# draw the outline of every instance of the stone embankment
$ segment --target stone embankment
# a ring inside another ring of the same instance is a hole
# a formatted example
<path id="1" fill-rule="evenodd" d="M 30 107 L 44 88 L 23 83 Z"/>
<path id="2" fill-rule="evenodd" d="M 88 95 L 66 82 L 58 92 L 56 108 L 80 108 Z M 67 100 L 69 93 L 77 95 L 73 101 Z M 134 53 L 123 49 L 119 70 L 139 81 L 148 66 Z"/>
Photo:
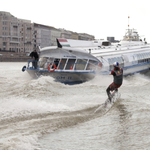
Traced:
<path id="1" fill-rule="evenodd" d="M 31 59 L 30 55 L 29 57 L 28 54 L 24 53 L 21 53 L 11 52 L 0 51 L 0 62 L 27 62 L 27 60 Z"/>

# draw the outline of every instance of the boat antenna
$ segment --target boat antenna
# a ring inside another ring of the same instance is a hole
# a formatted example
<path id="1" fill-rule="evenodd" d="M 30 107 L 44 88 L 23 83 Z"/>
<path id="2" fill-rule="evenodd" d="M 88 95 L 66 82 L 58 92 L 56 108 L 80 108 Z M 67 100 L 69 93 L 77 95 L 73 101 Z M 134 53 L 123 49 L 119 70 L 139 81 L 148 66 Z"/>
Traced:
<path id="1" fill-rule="evenodd" d="M 129 29 L 129 22 L 130 16 L 128 16 L 128 31 Z"/>

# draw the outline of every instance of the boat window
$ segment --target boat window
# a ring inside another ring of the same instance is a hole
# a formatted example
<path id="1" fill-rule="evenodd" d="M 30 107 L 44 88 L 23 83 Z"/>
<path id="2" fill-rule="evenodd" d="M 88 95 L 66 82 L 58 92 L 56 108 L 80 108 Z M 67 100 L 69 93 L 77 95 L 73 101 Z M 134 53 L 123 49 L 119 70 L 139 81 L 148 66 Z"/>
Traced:
<path id="1" fill-rule="evenodd" d="M 69 59 L 66 66 L 65 70 L 71 70 L 75 67 L 74 66 L 76 59 Z"/>
<path id="2" fill-rule="evenodd" d="M 110 58 L 109 61 L 110 66 L 110 70 L 114 69 L 113 68 L 114 58 Z"/>
<path id="3" fill-rule="evenodd" d="M 67 59 L 61 59 L 60 63 L 58 67 L 58 69 L 64 69 Z"/>
<path id="4" fill-rule="evenodd" d="M 142 63 L 143 56 L 141 55 L 143 54 L 139 54 L 139 59 L 140 57 L 139 62 Z"/>
<path id="5" fill-rule="evenodd" d="M 48 60 L 46 60 L 50 63 L 53 63 L 54 62 L 54 58 L 48 58 Z"/>
<path id="6" fill-rule="evenodd" d="M 119 57 L 120 61 L 120 63 L 123 63 L 123 61 L 122 57 Z"/>
<path id="7" fill-rule="evenodd" d="M 148 54 L 144 53 L 145 62 L 147 62 L 147 55 Z"/>
<path id="8" fill-rule="evenodd" d="M 145 62 L 144 58 L 145 58 L 144 54 L 142 52 L 142 62 Z"/>
<path id="9" fill-rule="evenodd" d="M 144 53 L 142 53 L 142 59 L 146 58 L 145 57 Z"/>
<path id="10" fill-rule="evenodd" d="M 115 56 L 114 58 L 115 62 L 118 62 L 119 61 Z"/>
<path id="11" fill-rule="evenodd" d="M 98 62 L 93 60 L 89 60 L 86 70 L 96 70 L 96 68 L 98 64 Z"/>
<path id="12" fill-rule="evenodd" d="M 150 53 L 148 53 L 148 60 L 150 63 Z"/>
<path id="13" fill-rule="evenodd" d="M 39 68 L 44 68 L 45 64 L 47 61 L 48 57 L 43 57 L 39 59 Z"/>
<path id="14" fill-rule="evenodd" d="M 114 64 L 113 63 L 113 61 L 111 57 L 110 59 L 110 65 Z"/>
<path id="15" fill-rule="evenodd" d="M 102 46 L 107 46 L 111 45 L 111 43 L 106 41 L 107 42 L 102 42 Z"/>
<path id="16" fill-rule="evenodd" d="M 53 63 L 54 62 L 54 58 L 47 58 L 47 62 L 45 62 L 44 67 L 44 69 L 47 69 L 49 63 Z"/>
<path id="17" fill-rule="evenodd" d="M 47 61 L 48 57 L 43 57 L 38 60 L 40 61 L 45 61 L 43 62 Z"/>
<path id="18" fill-rule="evenodd" d="M 121 57 L 121 62 L 124 63 L 124 60 L 121 56 L 120 59 Z"/>
<path id="19" fill-rule="evenodd" d="M 139 60 L 143 59 L 141 58 L 141 54 L 139 54 Z"/>
<path id="20" fill-rule="evenodd" d="M 148 53 L 145 53 L 145 57 L 147 63 L 148 61 Z"/>
<path id="21" fill-rule="evenodd" d="M 113 63 L 115 62 L 119 62 L 121 68 L 122 67 L 124 66 L 124 62 L 122 57 L 113 57 L 115 58 L 108 59 L 110 66 L 110 70 L 114 69 L 113 68 Z"/>
<path id="22" fill-rule="evenodd" d="M 143 55 L 143 60 L 145 58 L 145 54 L 143 52 L 142 57 Z"/>
<path id="23" fill-rule="evenodd" d="M 119 64 L 123 62 L 121 62 L 121 57 L 117 57 L 117 62 L 119 62 Z"/>
<path id="24" fill-rule="evenodd" d="M 113 59 L 111 57 L 110 62 L 110 64 L 113 65 Z"/>
<path id="25" fill-rule="evenodd" d="M 76 63 L 75 68 L 77 70 L 84 70 L 87 62 L 87 60 L 83 59 L 78 59 Z"/>
<path id="26" fill-rule="evenodd" d="M 142 59 L 142 55 L 140 53 L 139 55 L 139 59 Z"/>
<path id="27" fill-rule="evenodd" d="M 58 67 L 60 59 L 56 58 L 55 57 L 54 63 L 56 67 Z"/>
<path id="28" fill-rule="evenodd" d="M 148 53 L 145 53 L 145 58 L 148 58 Z"/>
<path id="29" fill-rule="evenodd" d="M 124 61 L 122 57 L 120 57 L 121 63 L 124 63 Z"/>
<path id="30" fill-rule="evenodd" d="M 122 57 L 119 57 L 120 61 L 120 67 L 124 67 L 124 61 Z"/>
<path id="31" fill-rule="evenodd" d="M 139 54 L 139 63 L 142 63 L 142 54 Z"/>
<path id="32" fill-rule="evenodd" d="M 147 63 L 148 60 L 148 56 L 146 52 L 145 54 L 145 60 Z"/>
<path id="33" fill-rule="evenodd" d="M 110 57 L 108 60 L 108 61 L 110 65 L 112 64 L 111 61 Z"/>
<path id="34" fill-rule="evenodd" d="M 140 61 L 142 59 L 142 55 L 140 53 L 139 55 Z"/>
<path id="35" fill-rule="evenodd" d="M 119 57 L 115 58 L 117 59 L 117 62 L 121 62 L 120 61 Z"/>
<path id="36" fill-rule="evenodd" d="M 112 64 L 117 61 L 116 60 L 115 58 L 112 58 Z"/>
<path id="37" fill-rule="evenodd" d="M 123 59 L 124 58 L 120 57 L 120 63 L 123 63 Z"/>

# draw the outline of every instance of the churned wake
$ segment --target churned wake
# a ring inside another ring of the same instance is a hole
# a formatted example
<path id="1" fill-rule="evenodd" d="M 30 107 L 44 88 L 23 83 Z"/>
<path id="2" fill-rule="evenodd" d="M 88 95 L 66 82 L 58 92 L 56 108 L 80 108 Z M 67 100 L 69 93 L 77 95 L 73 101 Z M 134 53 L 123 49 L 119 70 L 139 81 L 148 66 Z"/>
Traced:
<path id="1" fill-rule="evenodd" d="M 149 76 L 142 75 L 138 75 L 130 76 L 124 79 L 123 84 L 119 90 L 121 94 L 121 98 L 116 101 L 109 109 L 105 108 L 103 104 L 107 98 L 106 91 L 107 86 L 112 82 L 112 76 L 97 76 L 92 80 L 88 82 L 82 84 L 74 85 L 67 85 L 56 82 L 55 83 L 53 78 L 41 76 L 40 78 L 36 79 L 31 79 L 27 73 L 27 72 L 22 73 L 21 69 L 23 65 L 14 63 L 11 67 L 6 63 L 4 67 L 0 68 L 3 71 L 0 75 L 0 87 L 1 85 L 0 94 L 0 107 L 1 105 L 0 114 L 0 149 L 21 150 L 27 150 L 40 149 L 41 145 L 40 146 L 39 140 L 46 134 L 50 134 L 56 131 L 90 121 L 94 120 L 103 116 L 113 109 L 121 109 L 117 107 L 121 105 L 122 101 L 130 103 L 136 101 L 136 104 L 140 104 L 144 103 L 145 109 L 147 104 L 150 104 L 150 102 L 146 100 L 149 95 L 145 95 L 145 93 L 149 93 L 149 87 L 150 83 Z M 132 111 L 137 109 L 138 106 L 136 107 L 129 105 Z M 135 91 L 140 90 L 140 94 Z M 132 89 L 132 95 L 130 92 Z"/>

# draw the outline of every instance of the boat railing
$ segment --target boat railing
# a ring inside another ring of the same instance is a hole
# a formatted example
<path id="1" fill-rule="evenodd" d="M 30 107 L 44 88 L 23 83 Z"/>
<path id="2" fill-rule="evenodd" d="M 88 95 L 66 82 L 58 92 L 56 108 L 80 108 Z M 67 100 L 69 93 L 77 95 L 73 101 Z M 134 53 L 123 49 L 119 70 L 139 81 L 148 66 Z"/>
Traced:
<path id="1" fill-rule="evenodd" d="M 31 69 L 39 69 L 38 61 L 36 60 L 28 60 L 28 64 L 27 67 Z"/>

